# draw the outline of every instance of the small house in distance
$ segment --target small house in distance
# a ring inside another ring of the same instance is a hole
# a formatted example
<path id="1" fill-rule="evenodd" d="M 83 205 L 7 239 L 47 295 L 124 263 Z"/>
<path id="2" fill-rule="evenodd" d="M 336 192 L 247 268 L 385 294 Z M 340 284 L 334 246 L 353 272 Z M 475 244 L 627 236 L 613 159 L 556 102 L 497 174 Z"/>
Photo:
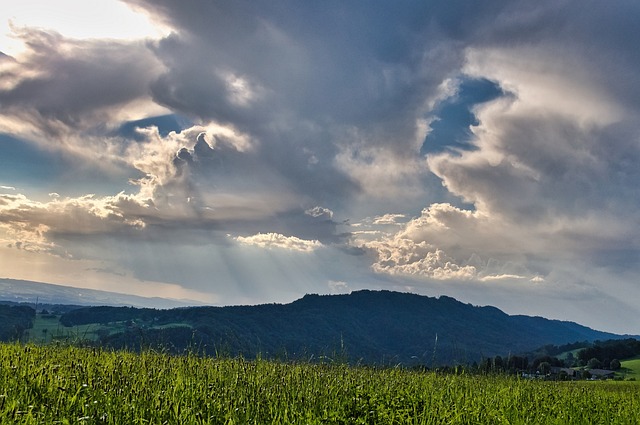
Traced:
<path id="1" fill-rule="evenodd" d="M 591 376 L 591 379 L 613 379 L 614 377 L 614 371 L 610 370 L 598 369 L 589 369 L 588 371 Z"/>
<path id="2" fill-rule="evenodd" d="M 562 378 L 567 379 L 575 379 L 579 377 L 578 373 L 579 372 L 571 368 L 561 367 L 553 367 L 553 365 L 550 369 L 550 375 L 554 377 L 562 379 Z"/>

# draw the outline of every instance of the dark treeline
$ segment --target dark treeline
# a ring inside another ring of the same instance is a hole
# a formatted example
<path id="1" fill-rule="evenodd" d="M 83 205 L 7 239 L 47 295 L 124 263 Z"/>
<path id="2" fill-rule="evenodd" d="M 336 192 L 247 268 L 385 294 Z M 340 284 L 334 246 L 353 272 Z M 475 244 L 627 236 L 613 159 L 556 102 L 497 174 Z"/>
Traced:
<path id="1" fill-rule="evenodd" d="M 3 326 L 0 326 L 0 341 L 11 341 L 20 340 L 23 336 L 25 331 L 33 326 L 33 320 L 35 316 L 35 310 L 30 307 L 22 305 L 0 305 L 0 322 Z"/>
<path id="2" fill-rule="evenodd" d="M 640 341 L 632 338 L 617 340 L 596 341 L 592 343 L 584 342 L 578 342 L 559 346 L 547 345 L 531 353 L 520 356 L 513 356 L 505 358 L 497 356 L 484 359 L 478 364 L 473 364 L 473 369 L 483 372 L 505 372 L 510 373 L 527 372 L 532 373 L 547 372 L 552 367 L 618 370 L 621 366 L 620 360 L 633 358 L 640 355 Z"/>
<path id="3" fill-rule="evenodd" d="M 629 339 L 619 340 L 596 341 L 593 345 L 582 350 L 577 353 L 577 360 L 580 365 L 585 365 L 589 363 L 594 363 L 596 359 L 600 364 L 600 366 L 605 368 L 616 360 L 630 358 L 640 356 L 640 341 L 630 338 Z"/>
<path id="4" fill-rule="evenodd" d="M 498 356 L 486 358 L 479 363 L 474 363 L 469 367 L 473 371 L 477 371 L 483 373 L 501 373 L 518 374 L 523 372 L 532 373 L 546 373 L 550 367 L 572 367 L 563 360 L 556 357 L 546 356 L 531 358 L 525 355 L 511 356 L 506 357 Z"/>
<path id="5" fill-rule="evenodd" d="M 528 355 L 531 357 L 556 356 L 568 352 L 589 347 L 593 344 L 591 342 L 584 340 L 561 345 L 548 344 L 541 347 Z"/>
<path id="6" fill-rule="evenodd" d="M 169 320 L 179 320 L 180 315 L 177 311 L 167 310 L 160 310 L 144 308 L 122 307 L 99 306 L 97 307 L 85 307 L 72 310 L 63 314 L 60 319 L 61 324 L 68 327 L 96 323 L 104 324 L 116 322 L 121 322 L 129 320 L 142 320 L 146 321 L 153 320 L 166 322 Z"/>

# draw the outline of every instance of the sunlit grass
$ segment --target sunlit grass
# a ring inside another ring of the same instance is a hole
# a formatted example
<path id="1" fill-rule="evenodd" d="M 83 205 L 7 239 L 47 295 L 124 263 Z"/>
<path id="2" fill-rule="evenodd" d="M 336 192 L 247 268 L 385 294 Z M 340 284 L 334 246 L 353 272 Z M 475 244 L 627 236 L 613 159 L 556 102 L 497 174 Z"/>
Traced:
<path id="1" fill-rule="evenodd" d="M 66 327 L 61 324 L 59 315 L 45 314 L 36 314 L 32 327 L 26 331 L 23 341 L 36 344 L 43 343 L 48 343 L 53 341 L 84 342 L 98 341 L 100 333 L 107 335 L 125 332 L 128 328 L 127 321 L 103 323 L 104 324 L 96 323 Z M 192 326 L 185 323 L 176 322 L 159 325 L 157 324 L 144 324 L 147 329 L 155 329 L 155 330 L 180 327 L 191 328 Z"/>
<path id="2" fill-rule="evenodd" d="M 621 362 L 621 368 L 617 374 L 627 379 L 631 379 L 632 378 L 640 382 L 640 357 L 633 359 L 625 360 Z"/>
<path id="3" fill-rule="evenodd" d="M 36 343 L 50 342 L 56 340 L 66 340 L 70 341 L 87 340 L 96 340 L 97 336 L 96 331 L 104 327 L 97 324 L 92 324 L 77 326 L 70 328 L 65 327 L 61 324 L 57 315 L 48 315 L 36 314 L 34 319 L 32 328 L 27 330 L 26 341 Z M 123 330 L 125 327 L 122 325 L 119 327 Z M 111 327 L 115 329 L 115 325 Z"/>
<path id="4" fill-rule="evenodd" d="M 635 383 L 619 382 L 615 385 L 597 382 L 548 382 L 521 380 L 513 377 L 449 375 L 390 368 L 382 369 L 349 366 L 342 364 L 290 364 L 258 359 L 203 358 L 193 355 L 175 356 L 149 351 L 140 354 L 72 347 L 9 344 L 0 346 L 0 424 L 21 423 L 198 424 L 292 423 L 301 424 L 585 424 L 631 424 L 640 422 L 640 393 Z"/>

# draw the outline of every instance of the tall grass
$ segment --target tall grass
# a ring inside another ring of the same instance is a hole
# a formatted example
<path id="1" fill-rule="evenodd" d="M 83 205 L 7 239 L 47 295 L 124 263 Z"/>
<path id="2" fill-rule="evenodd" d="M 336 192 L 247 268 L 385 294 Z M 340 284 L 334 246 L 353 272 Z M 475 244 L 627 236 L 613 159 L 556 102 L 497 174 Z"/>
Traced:
<path id="1" fill-rule="evenodd" d="M 336 364 L 290 364 L 258 359 L 203 358 L 194 355 L 174 356 L 148 351 L 139 354 L 89 349 L 85 348 L 9 344 L 0 346 L 0 424 L 7 424 L 101 424 L 446 424 L 640 424 L 640 386 L 634 383 L 564 382 L 526 381 L 511 377 L 451 375 L 395 369 L 377 369 Z"/>

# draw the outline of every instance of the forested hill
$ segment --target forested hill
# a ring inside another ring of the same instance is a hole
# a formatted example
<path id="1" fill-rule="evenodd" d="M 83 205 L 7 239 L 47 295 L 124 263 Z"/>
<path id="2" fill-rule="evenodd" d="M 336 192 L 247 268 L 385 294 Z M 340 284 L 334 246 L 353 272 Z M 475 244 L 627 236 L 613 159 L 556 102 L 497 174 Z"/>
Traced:
<path id="1" fill-rule="evenodd" d="M 525 352 L 547 344 L 564 344 L 577 341 L 589 341 L 620 338 L 614 334 L 596 331 L 574 323 L 527 316 L 509 316 L 495 307 L 477 307 L 443 296 L 436 298 L 396 292 L 363 290 L 346 295 L 308 295 L 290 304 L 271 304 L 254 306 L 198 307 L 162 310 L 115 307 L 92 307 L 75 310 L 62 315 L 61 322 L 67 326 L 94 323 L 128 322 L 126 330 L 101 335 L 101 343 L 117 348 L 161 345 L 178 350 L 191 346 L 210 353 L 221 352 L 232 355 L 302 358 L 342 355 L 350 360 L 368 363 L 437 364 L 466 363 L 488 356 Z"/>

